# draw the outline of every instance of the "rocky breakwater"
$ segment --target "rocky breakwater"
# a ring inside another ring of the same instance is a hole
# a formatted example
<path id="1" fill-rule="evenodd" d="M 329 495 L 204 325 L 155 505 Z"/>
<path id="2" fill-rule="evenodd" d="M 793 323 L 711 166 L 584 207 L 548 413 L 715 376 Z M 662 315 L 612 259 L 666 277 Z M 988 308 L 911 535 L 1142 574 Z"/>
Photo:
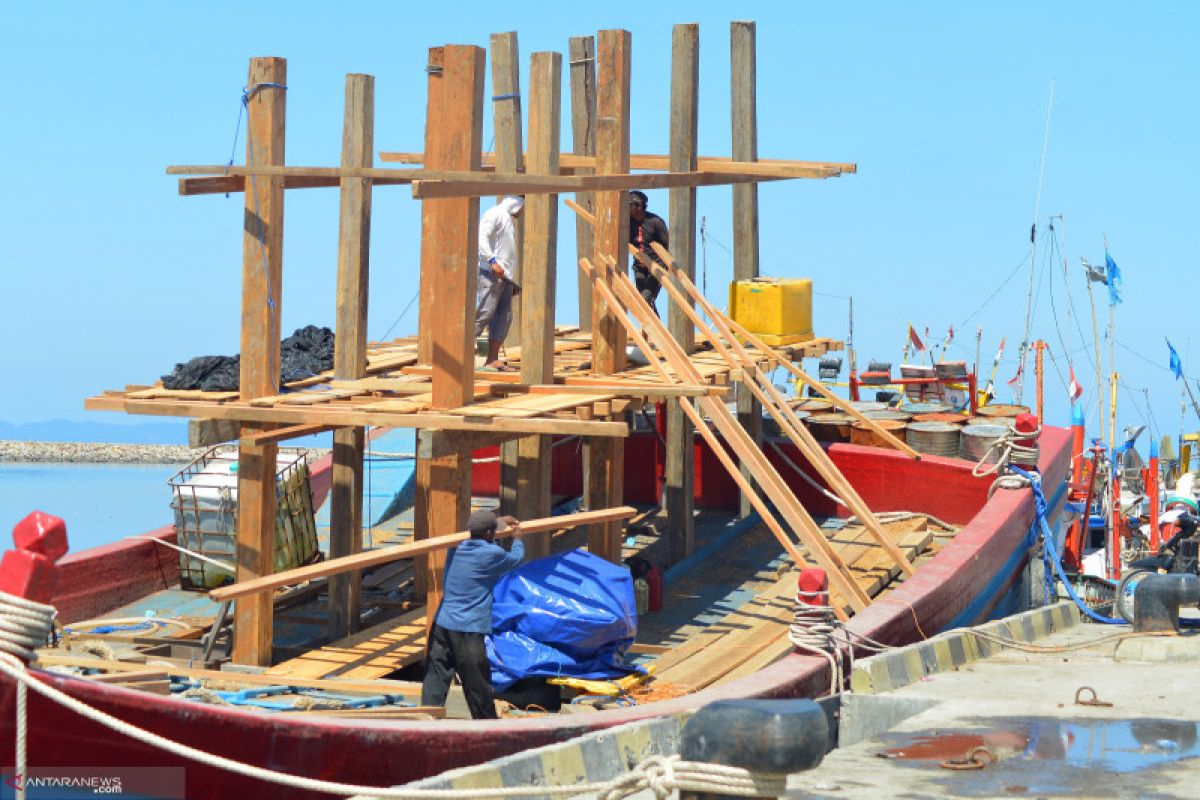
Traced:
<path id="1" fill-rule="evenodd" d="M 85 442 L 33 442 L 0 440 L 0 462 L 76 463 L 175 464 L 188 464 L 206 450 L 173 445 L 91 443 Z"/>

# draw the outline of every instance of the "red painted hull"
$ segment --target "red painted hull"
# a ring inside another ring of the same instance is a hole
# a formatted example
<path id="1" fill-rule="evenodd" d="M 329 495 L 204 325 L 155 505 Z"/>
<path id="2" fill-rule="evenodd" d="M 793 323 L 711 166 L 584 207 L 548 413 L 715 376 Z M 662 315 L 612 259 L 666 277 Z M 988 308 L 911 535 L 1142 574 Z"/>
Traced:
<path id="1" fill-rule="evenodd" d="M 818 696 L 829 684 L 826 661 L 794 654 L 746 678 L 690 696 L 651 705 L 596 713 L 486 722 L 451 721 L 431 722 L 304 720 L 166 698 L 85 680 L 35 672 L 39 678 L 102 710 L 167 737 L 207 751 L 297 775 L 371 785 L 393 785 L 583 734 L 589 731 L 695 707 L 719 698 Z M 987 500 L 988 479 L 974 479 L 966 462 L 930 457 L 915 463 L 892 451 L 835 444 L 829 452 L 874 510 L 917 509 L 966 526 L 941 552 L 910 579 L 851 620 L 851 629 L 889 644 L 909 643 L 947 627 L 984 619 L 1024 565 L 1024 541 L 1035 514 L 1030 491 L 1000 491 Z M 30 692 L 29 763 L 34 766 L 184 766 L 189 796 L 303 796 L 166 754 L 113 733 Z M 111 592 L 108 607 L 171 582 L 171 558 L 150 542 L 121 543 L 80 554 L 69 561 L 60 604 L 78 618 L 103 605 L 103 592 Z M 1065 479 L 1069 463 L 1069 432 L 1048 427 L 1042 434 L 1041 470 L 1047 487 L 1056 487 Z M 712 453 L 700 453 L 696 478 L 705 504 L 733 497 L 711 465 Z M 0 683 L 0 759 L 13 764 L 13 686 Z M 832 513 L 827 500 L 801 483 L 796 492 L 815 513 Z M 655 447 L 631 438 L 629 448 Z M 328 480 L 327 470 L 316 469 L 317 481 Z M 790 467 L 780 469 L 791 482 Z M 170 536 L 169 527 L 154 534 Z"/>

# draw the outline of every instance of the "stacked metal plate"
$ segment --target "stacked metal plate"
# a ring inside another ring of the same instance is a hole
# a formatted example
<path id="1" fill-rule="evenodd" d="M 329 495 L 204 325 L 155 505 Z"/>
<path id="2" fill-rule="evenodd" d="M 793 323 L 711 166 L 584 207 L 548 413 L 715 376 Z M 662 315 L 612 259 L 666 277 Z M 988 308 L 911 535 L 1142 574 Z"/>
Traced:
<path id="1" fill-rule="evenodd" d="M 947 403 L 931 402 L 914 402 L 912 403 L 906 403 L 902 406 L 902 410 L 913 415 L 932 413 L 946 413 L 955 411 L 952 405 Z"/>
<path id="2" fill-rule="evenodd" d="M 882 410 L 870 410 L 862 412 L 863 416 L 870 419 L 879 420 L 901 421 L 906 422 L 911 419 L 911 415 L 905 412 L 889 409 Z"/>
<path id="3" fill-rule="evenodd" d="M 987 455 L 987 464 L 995 463 L 1002 454 L 1002 448 L 995 448 L 989 454 L 988 449 L 1011 430 L 1007 425 L 991 423 L 976 423 L 966 425 L 961 430 L 959 454 L 961 458 L 978 463 Z"/>
<path id="4" fill-rule="evenodd" d="M 953 424 L 934 422 L 910 423 L 906 430 L 907 443 L 918 452 L 949 457 L 959 457 L 959 440 L 960 428 Z"/>

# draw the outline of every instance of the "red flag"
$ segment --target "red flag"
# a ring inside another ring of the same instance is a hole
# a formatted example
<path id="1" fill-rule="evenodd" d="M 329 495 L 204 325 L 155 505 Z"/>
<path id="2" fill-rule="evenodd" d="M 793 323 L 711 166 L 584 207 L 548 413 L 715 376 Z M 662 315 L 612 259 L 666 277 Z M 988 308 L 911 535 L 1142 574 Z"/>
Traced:
<path id="1" fill-rule="evenodd" d="M 1076 401 L 1082 394 L 1083 390 L 1081 385 L 1077 381 L 1073 371 L 1073 366 L 1070 369 L 1069 396 L 1072 402 Z"/>
<path id="2" fill-rule="evenodd" d="M 925 350 L 925 346 L 919 337 L 916 331 L 910 323 L 909 330 L 909 338 L 912 345 L 918 352 L 922 352 Z"/>
<path id="3" fill-rule="evenodd" d="M 1022 375 L 1023 371 L 1023 362 L 1018 368 L 1016 375 L 1011 379 L 1007 382 L 1010 386 L 1016 384 L 1020 379 Z"/>
<path id="4" fill-rule="evenodd" d="M 954 335 L 954 330 L 952 324 L 949 328 L 947 339 L 947 343 L 952 342 Z"/>

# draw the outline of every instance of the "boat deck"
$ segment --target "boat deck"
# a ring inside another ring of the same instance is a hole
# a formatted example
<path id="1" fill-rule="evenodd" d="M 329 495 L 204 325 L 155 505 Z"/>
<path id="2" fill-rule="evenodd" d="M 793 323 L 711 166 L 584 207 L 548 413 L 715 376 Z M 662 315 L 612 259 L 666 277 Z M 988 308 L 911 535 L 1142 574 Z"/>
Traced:
<path id="1" fill-rule="evenodd" d="M 797 570 L 766 527 L 754 518 L 731 521 L 725 512 L 698 511 L 695 555 L 666 571 L 664 609 L 643 615 L 629 660 L 652 669 L 653 679 L 631 690 L 632 697 L 645 701 L 689 693 L 752 673 L 791 652 L 788 630 L 793 614 Z M 411 601 L 413 563 L 407 560 L 384 565 L 363 575 L 364 630 L 334 643 L 326 635 L 327 600 L 322 580 L 282 592 L 276 597 L 275 664 L 256 678 L 289 685 L 296 681 L 369 682 L 400 677 L 415 681 L 420 675 L 406 670 L 424 657 L 426 608 Z M 124 621 L 137 618 L 176 619 L 186 624 L 139 633 L 121 630 L 95 635 L 74 634 L 74 649 L 102 642 L 114 660 L 136 661 L 154 658 L 183 666 L 211 666 L 202 660 L 202 639 L 215 620 L 218 606 L 201 593 L 169 588 L 108 613 L 104 618 Z M 823 520 L 823 531 L 852 571 L 858 584 L 874 599 L 900 579 L 899 568 L 863 528 L 835 517 Z M 954 533 L 918 514 L 883 523 L 884 530 L 916 565 L 933 556 Z M 644 512 L 623 544 L 623 557 L 639 555 L 653 562 L 662 561 L 665 539 L 656 532 L 666 524 L 657 508 Z M 377 548 L 412 541 L 410 509 L 372 529 L 367 541 Z M 552 542 L 555 552 L 586 544 L 585 530 L 560 532 Z M 415 695 L 416 682 L 408 682 L 403 690 Z M 845 600 L 835 595 L 834 602 L 848 608 Z M 492 506 L 495 500 L 483 500 L 480 507 Z"/>
<path id="2" fill-rule="evenodd" d="M 520 384 L 520 348 L 508 348 L 504 355 L 514 372 L 476 371 L 474 378 L 475 402 L 457 408 L 432 410 L 432 366 L 419 363 L 417 337 L 405 337 L 368 347 L 366 377 L 356 380 L 336 380 L 331 371 L 285 385 L 283 393 L 242 402 L 237 391 L 166 390 L 160 381 L 153 385 L 131 385 L 87 399 L 84 408 L 131 413 L 321 426 L 373 426 L 502 432 L 507 431 L 624 436 L 628 427 L 616 418 L 623 412 L 636 409 L 664 385 L 652 367 L 636 365 L 636 353 L 627 369 L 608 376 L 592 375 L 592 336 L 573 327 L 558 327 L 554 343 L 554 380 L 541 388 Z M 691 359 L 705 385 L 721 387 L 730 384 L 733 369 L 719 354 L 700 346 Z M 842 349 L 842 341 L 817 339 L 773 349 L 793 361 Z M 483 365 L 483 357 L 475 356 L 477 370 Z M 761 356 L 760 365 L 767 365 L 767 356 Z M 617 385 L 621 391 L 603 391 Z"/>

